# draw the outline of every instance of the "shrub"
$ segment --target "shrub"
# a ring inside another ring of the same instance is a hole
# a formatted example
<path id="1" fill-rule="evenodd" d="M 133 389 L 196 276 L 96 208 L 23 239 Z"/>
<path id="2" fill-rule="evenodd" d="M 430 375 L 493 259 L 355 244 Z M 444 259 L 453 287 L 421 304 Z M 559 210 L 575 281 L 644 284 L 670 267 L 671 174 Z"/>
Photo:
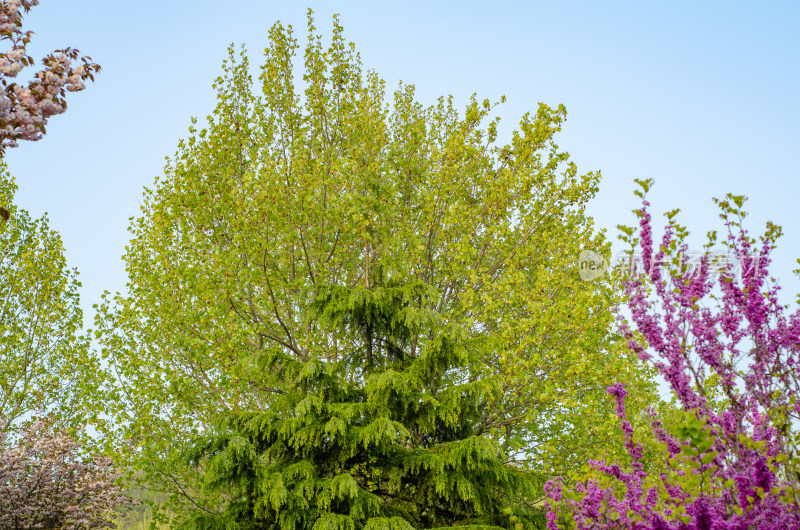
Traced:
<path id="1" fill-rule="evenodd" d="M 7 434 L 0 432 L 0 512 L 0 528 L 12 530 L 19 529 L 80 529 L 113 528 L 114 509 L 127 501 L 121 490 L 115 483 L 116 473 L 109 460 L 102 458 L 90 458 L 80 455 L 80 444 L 75 437 L 62 430 L 56 430 L 51 423 L 38 421 L 23 429 L 17 444 L 9 444 Z"/>

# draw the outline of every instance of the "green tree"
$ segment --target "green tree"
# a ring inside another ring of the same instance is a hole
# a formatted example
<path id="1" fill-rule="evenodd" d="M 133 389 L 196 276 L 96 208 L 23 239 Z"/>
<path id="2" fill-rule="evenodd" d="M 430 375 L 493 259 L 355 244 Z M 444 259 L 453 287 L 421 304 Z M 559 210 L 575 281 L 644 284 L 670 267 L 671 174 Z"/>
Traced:
<path id="1" fill-rule="evenodd" d="M 0 220 L 0 367 L 0 432 L 15 429 L 32 415 L 53 414 L 68 425 L 85 421 L 84 397 L 93 387 L 93 375 L 99 368 L 99 363 L 89 348 L 87 339 L 82 333 L 82 313 L 79 303 L 77 272 L 67 267 L 62 242 L 58 234 L 48 226 L 47 218 L 32 219 L 28 212 L 12 205 L 16 186 L 4 163 L 0 161 L 0 204 L 10 205 L 10 220 Z"/>
<path id="2" fill-rule="evenodd" d="M 189 506 L 217 510 L 221 500 L 199 490 L 197 469 L 173 467 L 171 456 L 183 449 L 224 411 L 271 410 L 288 383 L 280 371 L 261 370 L 256 360 L 266 354 L 287 356 L 299 363 L 338 362 L 350 346 L 337 329 L 321 326 L 312 304 L 328 286 L 367 287 L 371 272 L 378 266 L 411 283 L 420 281 L 440 294 L 419 303 L 465 331 L 467 343 L 479 345 L 480 355 L 470 369 L 493 393 L 482 405 L 476 434 L 491 436 L 516 464 L 565 476 L 601 450 L 617 425 L 603 388 L 620 379 L 643 388 L 631 394 L 646 395 L 647 382 L 628 352 L 608 333 L 619 292 L 608 278 L 582 282 L 575 263 L 584 247 L 608 254 L 609 244 L 583 211 L 597 190 L 600 174 L 582 174 L 553 141 L 566 116 L 565 109 L 540 104 L 535 113 L 524 115 L 507 143 L 498 142 L 499 118 L 491 118 L 493 103 L 471 99 L 462 116 L 448 97 L 427 108 L 415 100 L 413 86 L 402 84 L 387 102 L 384 82 L 373 71 L 365 71 L 353 45 L 346 42 L 335 17 L 331 45 L 325 48 L 310 15 L 302 81 L 296 80 L 293 63 L 298 46 L 290 26 L 273 25 L 256 92 L 247 56 L 232 49 L 215 84 L 219 100 L 204 129 L 194 124 L 152 189 L 146 191 L 141 214 L 131 225 L 132 238 L 125 257 L 129 278 L 127 293 L 107 298 L 97 313 L 98 336 L 109 365 L 108 439 L 139 470 L 145 483 L 172 493 Z M 409 338 L 408 355 L 416 356 L 424 337 Z"/>
<path id="3" fill-rule="evenodd" d="M 408 529 L 458 526 L 520 528 L 543 526 L 542 512 L 533 507 L 541 491 L 541 477 L 508 464 L 497 442 L 481 433 L 482 407 L 493 399 L 494 388 L 472 373 L 471 366 L 480 366 L 479 346 L 468 344 L 468 336 L 431 308 L 438 300 L 435 291 L 419 282 L 407 286 L 376 273 L 371 287 L 334 287 L 315 304 L 323 322 L 337 329 L 347 345 L 337 362 L 313 358 L 304 362 L 283 351 L 265 355 L 262 368 L 292 383 L 269 410 L 231 413 L 223 424 L 224 434 L 205 438 L 193 451 L 190 462 L 203 465 L 207 487 L 227 493 L 228 500 L 220 515 L 197 511 L 191 523 L 198 528 L 331 528 Z"/>

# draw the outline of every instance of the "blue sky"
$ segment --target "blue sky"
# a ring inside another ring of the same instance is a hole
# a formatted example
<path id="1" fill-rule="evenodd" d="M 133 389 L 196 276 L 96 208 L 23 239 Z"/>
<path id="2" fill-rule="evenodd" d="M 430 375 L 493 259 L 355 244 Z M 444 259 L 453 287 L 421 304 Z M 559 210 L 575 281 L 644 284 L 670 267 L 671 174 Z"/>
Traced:
<path id="1" fill-rule="evenodd" d="M 570 114 L 558 144 L 570 153 L 581 171 L 602 170 L 601 190 L 589 211 L 603 228 L 633 222 L 633 178 L 654 178 L 657 182 L 650 199 L 656 212 L 682 208 L 681 221 L 699 237 L 718 224 L 712 198 L 730 192 L 749 196 L 749 227 L 757 234 L 768 219 L 785 227 L 773 271 L 792 295 L 799 285 L 791 273 L 800 254 L 800 160 L 800 89 L 800 3 L 674 2 L 347 2 L 188 1 L 44 0 L 25 18 L 25 27 L 37 32 L 28 52 L 38 59 L 51 49 L 74 46 L 100 63 L 104 71 L 86 91 L 71 96 L 67 113 L 52 120 L 45 140 L 10 150 L 6 159 L 20 187 L 16 202 L 37 216 L 47 212 L 53 226 L 62 233 L 70 264 L 80 270 L 84 308 L 98 302 L 101 291 L 125 289 L 124 253 L 130 216 L 137 215 L 143 186 L 150 186 L 186 132 L 191 116 L 204 117 L 214 108 L 212 85 L 230 43 L 245 43 L 256 65 L 267 42 L 267 30 L 278 19 L 304 37 L 306 8 L 314 9 L 319 30 L 329 36 L 331 15 L 339 12 L 347 40 L 355 42 L 365 65 L 378 71 L 392 89 L 401 80 L 415 85 L 420 101 L 431 104 L 439 95 L 453 94 L 462 103 L 474 92 L 481 98 L 509 98 L 499 111 L 507 131 L 539 102 L 565 105 Z"/>

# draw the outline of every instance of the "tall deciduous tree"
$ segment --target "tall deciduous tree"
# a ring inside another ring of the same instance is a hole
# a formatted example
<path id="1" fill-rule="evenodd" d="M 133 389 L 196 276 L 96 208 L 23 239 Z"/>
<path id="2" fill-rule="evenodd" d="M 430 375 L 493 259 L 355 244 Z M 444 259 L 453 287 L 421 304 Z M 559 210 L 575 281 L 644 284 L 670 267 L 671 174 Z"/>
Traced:
<path id="1" fill-rule="evenodd" d="M 89 349 L 87 337 L 81 335 L 82 315 L 79 303 L 77 272 L 67 267 L 61 237 L 48 226 L 47 218 L 32 219 L 26 211 L 12 205 L 16 187 L 4 164 L 0 163 L 0 203 L 10 205 L 11 217 L 8 221 L 0 220 L 0 367 L 0 432 L 15 427 L 33 414 L 52 413 L 68 424 L 85 421 L 84 395 L 92 390 L 94 374 L 100 369 L 98 360 Z"/>
<path id="2" fill-rule="evenodd" d="M 214 503 L 195 488 L 194 471 L 164 466 L 165 456 L 183 447 L 193 435 L 206 431 L 220 411 L 269 410 L 287 383 L 279 372 L 261 371 L 254 360 L 266 354 L 286 355 L 301 363 L 340 360 L 349 346 L 337 330 L 321 326 L 311 304 L 327 286 L 368 287 L 371 270 L 381 266 L 402 280 L 429 285 L 441 295 L 419 303 L 460 326 L 482 353 L 471 370 L 493 390 L 481 409 L 477 432 L 493 437 L 514 462 L 544 471 L 571 469 L 571 464 L 595 453 L 614 429 L 614 417 L 603 388 L 620 377 L 644 388 L 649 384 L 608 331 L 618 294 L 609 280 L 581 281 L 575 264 L 582 247 L 608 252 L 610 246 L 582 212 L 598 186 L 599 174 L 582 175 L 553 141 L 566 116 L 565 109 L 540 104 L 534 114 L 525 114 L 507 144 L 498 142 L 498 118 L 490 118 L 494 104 L 471 99 L 462 116 L 448 97 L 427 108 L 415 100 L 413 85 L 401 85 L 387 103 L 384 82 L 373 71 L 364 71 L 354 45 L 346 43 L 336 18 L 331 45 L 325 49 L 310 16 L 302 82 L 296 79 L 293 63 L 298 45 L 290 27 L 272 26 L 256 93 L 247 57 L 232 50 L 216 83 L 219 103 L 203 129 L 194 124 L 155 186 L 146 192 L 141 215 L 131 226 L 132 240 L 125 256 L 129 276 L 128 293 L 107 299 L 98 312 L 99 337 L 110 365 L 114 438 L 148 475 L 145 479 L 197 504 Z M 409 338 L 409 354 L 417 354 L 425 336 Z"/>
<path id="3" fill-rule="evenodd" d="M 80 91 L 100 68 L 74 49 L 57 50 L 43 58 L 44 66 L 26 86 L 8 81 L 34 62 L 25 51 L 33 32 L 22 30 L 22 17 L 38 0 L 0 0 L 0 41 L 9 41 L 12 49 L 0 54 L 0 206 L 0 310 L 0 482 L 0 524 L 4 528 L 112 528 L 110 511 L 124 499 L 114 481 L 116 474 L 108 460 L 89 460 L 78 454 L 79 442 L 64 431 L 65 426 L 80 424 L 97 416 L 86 407 L 97 388 L 95 377 L 100 370 L 98 359 L 88 347 L 88 337 L 81 334 L 82 318 L 79 302 L 77 272 L 67 267 L 60 236 L 48 226 L 47 218 L 32 219 L 27 212 L 12 205 L 16 187 L 2 159 L 6 148 L 16 146 L 19 140 L 39 141 L 45 133 L 48 118 L 66 111 L 66 91 Z M 49 419 L 47 423 L 29 421 L 45 414 Z M 21 435 L 15 446 L 15 431 Z"/>

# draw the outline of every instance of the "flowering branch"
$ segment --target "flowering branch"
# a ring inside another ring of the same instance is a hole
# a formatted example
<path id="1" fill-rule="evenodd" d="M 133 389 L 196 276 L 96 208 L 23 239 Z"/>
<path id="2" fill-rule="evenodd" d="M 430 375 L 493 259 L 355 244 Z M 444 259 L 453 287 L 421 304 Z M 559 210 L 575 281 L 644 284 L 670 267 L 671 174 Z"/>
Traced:
<path id="1" fill-rule="evenodd" d="M 42 60 L 44 68 L 34 74 L 34 78 L 25 86 L 9 81 L 9 78 L 15 78 L 23 68 L 34 64 L 33 59 L 27 55 L 26 48 L 31 39 L 32 31 L 22 31 L 22 18 L 39 0 L 1 0 L 0 5 L 0 40 L 8 41 L 11 46 L 10 50 L 0 54 L 0 144 L 0 156 L 9 147 L 17 146 L 19 140 L 38 141 L 45 135 L 48 118 L 66 111 L 66 92 L 76 92 L 85 89 L 85 81 L 94 79 L 94 74 L 100 71 L 100 66 L 92 62 L 90 57 L 80 57 L 78 50 L 70 48 L 54 51 Z"/>
<path id="2" fill-rule="evenodd" d="M 632 462 L 630 472 L 624 472 L 619 465 L 597 461 L 589 463 L 605 482 L 589 481 L 567 492 L 557 480 L 548 486 L 548 529 L 555 530 L 560 522 L 582 528 L 699 529 L 781 529 L 800 528 L 800 503 L 798 499 L 798 422 L 800 418 L 800 310 L 789 315 L 778 301 L 779 286 L 769 276 L 770 255 L 781 229 L 769 223 L 758 245 L 742 226 L 744 197 L 731 195 L 717 201 L 728 236 L 723 243 L 737 258 L 738 267 L 728 263 L 718 277 L 711 273 L 715 265 L 708 254 L 702 258 L 700 268 L 685 269 L 682 257 L 687 253 L 686 230 L 675 222 L 677 210 L 666 214 L 669 221 L 658 248 L 654 248 L 651 217 L 644 196 L 651 182 L 641 183 L 638 231 L 623 227 L 624 239 L 640 250 L 647 269 L 625 282 L 631 325 L 618 313 L 620 328 L 630 347 L 643 361 L 652 363 L 671 388 L 686 417 L 683 425 L 668 429 L 652 414 L 652 435 L 661 446 L 666 461 L 660 473 L 646 473 L 642 464 L 642 446 L 634 441 L 634 431 L 625 413 L 625 387 L 619 383 L 607 389 L 615 399 L 624 435 L 624 443 Z M 707 250 L 716 243 L 717 235 L 711 232 Z"/>
<path id="3" fill-rule="evenodd" d="M 118 507 L 132 502 L 115 483 L 117 475 L 109 459 L 104 458 L 86 459 L 78 456 L 80 445 L 75 438 L 62 431 L 54 431 L 51 424 L 44 422 L 35 422 L 22 432 L 22 437 L 17 445 L 7 445 L 6 433 L 0 432 L 0 527 L 7 529 L 62 528 L 89 529 L 114 528 L 113 518 L 117 515 L 114 510 Z"/>

